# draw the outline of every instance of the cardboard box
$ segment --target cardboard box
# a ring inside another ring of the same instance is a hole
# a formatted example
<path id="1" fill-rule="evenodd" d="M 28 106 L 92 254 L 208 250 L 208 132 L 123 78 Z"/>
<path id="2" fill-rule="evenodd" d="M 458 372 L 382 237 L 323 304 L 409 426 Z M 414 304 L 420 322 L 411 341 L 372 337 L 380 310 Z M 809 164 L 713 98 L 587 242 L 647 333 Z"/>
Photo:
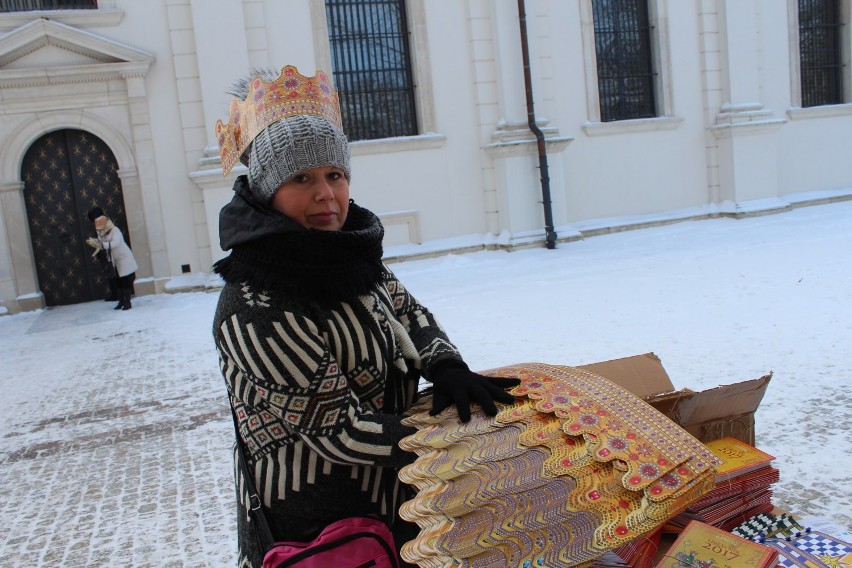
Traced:
<path id="1" fill-rule="evenodd" d="M 772 375 L 772 372 L 759 378 L 728 385 L 724 385 L 698 392 L 687 389 L 676 390 L 660 360 L 653 352 L 644 354 L 586 365 L 580 367 L 603 377 L 641 397 L 704 443 L 730 435 L 754 446 L 755 430 L 754 414 L 763 397 Z"/>

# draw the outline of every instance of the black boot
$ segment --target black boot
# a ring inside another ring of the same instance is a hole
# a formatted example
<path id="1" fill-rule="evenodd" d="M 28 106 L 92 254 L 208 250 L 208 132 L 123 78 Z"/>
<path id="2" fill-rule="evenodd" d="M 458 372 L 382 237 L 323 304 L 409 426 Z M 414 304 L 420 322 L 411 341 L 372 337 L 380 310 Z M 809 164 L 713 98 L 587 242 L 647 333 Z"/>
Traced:
<path id="1" fill-rule="evenodd" d="M 128 310 L 132 308 L 131 301 L 131 289 L 127 288 L 121 290 L 122 294 L 123 301 L 123 305 L 122 310 Z"/>
<path id="2" fill-rule="evenodd" d="M 119 289 L 117 292 L 119 301 L 118 300 L 118 304 L 114 307 L 114 310 L 117 310 L 124 309 L 125 301 L 123 293 L 123 289 Z"/>

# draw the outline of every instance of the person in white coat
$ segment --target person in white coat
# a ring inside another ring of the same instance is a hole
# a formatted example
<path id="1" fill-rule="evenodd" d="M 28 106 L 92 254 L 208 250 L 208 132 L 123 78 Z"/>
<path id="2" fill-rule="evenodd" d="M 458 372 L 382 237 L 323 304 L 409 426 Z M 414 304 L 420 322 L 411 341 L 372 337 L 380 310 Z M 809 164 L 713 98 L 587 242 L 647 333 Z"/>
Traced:
<path id="1" fill-rule="evenodd" d="M 102 215 L 94 220 L 97 234 L 97 240 L 106 252 L 110 263 L 114 266 L 118 280 L 118 291 L 119 301 L 115 309 L 127 310 L 131 309 L 131 300 L 132 288 L 135 277 L 135 272 L 138 267 L 132 252 L 130 248 L 125 241 L 121 230 L 107 217 Z"/>

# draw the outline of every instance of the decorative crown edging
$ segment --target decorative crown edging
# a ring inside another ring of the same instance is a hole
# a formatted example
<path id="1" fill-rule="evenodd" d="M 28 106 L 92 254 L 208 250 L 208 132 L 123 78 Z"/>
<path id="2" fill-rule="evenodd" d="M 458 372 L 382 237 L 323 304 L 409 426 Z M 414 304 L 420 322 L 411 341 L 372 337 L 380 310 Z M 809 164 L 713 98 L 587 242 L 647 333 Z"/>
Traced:
<path id="1" fill-rule="evenodd" d="M 228 124 L 218 119 L 215 128 L 222 162 L 223 175 L 227 175 L 236 164 L 255 137 L 270 124 L 292 116 L 309 115 L 324 117 L 342 129 L 342 121 L 338 97 L 327 75 L 318 69 L 313 77 L 307 77 L 299 73 L 296 67 L 289 65 L 283 67 L 278 77 L 272 82 L 266 82 L 259 76 L 254 77 L 250 83 L 248 93 L 244 101 L 235 96 L 230 105 Z"/>

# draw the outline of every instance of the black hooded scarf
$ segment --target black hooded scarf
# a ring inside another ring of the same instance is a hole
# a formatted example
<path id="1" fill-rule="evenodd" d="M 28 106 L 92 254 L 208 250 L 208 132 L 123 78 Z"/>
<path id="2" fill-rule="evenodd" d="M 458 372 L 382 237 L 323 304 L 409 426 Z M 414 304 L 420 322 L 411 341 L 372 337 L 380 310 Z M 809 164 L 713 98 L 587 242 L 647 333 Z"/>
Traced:
<path id="1" fill-rule="evenodd" d="M 348 214 L 341 231 L 327 231 L 305 228 L 287 216 L 255 200 L 249 190 L 247 176 L 239 176 L 235 182 L 233 199 L 221 210 L 219 221 L 220 243 L 223 250 L 231 250 L 230 255 L 214 264 L 213 270 L 229 283 L 247 282 L 260 289 L 272 290 L 312 300 L 350 300 L 373 289 L 383 278 L 382 248 L 383 228 L 376 214 L 350 201 Z"/>

